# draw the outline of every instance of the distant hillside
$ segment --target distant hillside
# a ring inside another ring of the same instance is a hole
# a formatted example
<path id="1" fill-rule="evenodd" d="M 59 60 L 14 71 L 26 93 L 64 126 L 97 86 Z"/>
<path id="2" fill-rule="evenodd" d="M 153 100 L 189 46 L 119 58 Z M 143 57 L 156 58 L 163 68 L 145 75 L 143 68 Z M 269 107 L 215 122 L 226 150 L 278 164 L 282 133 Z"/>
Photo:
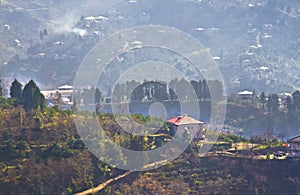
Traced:
<path id="1" fill-rule="evenodd" d="M 247 88 L 259 91 L 274 92 L 286 92 L 299 88 L 300 80 L 298 73 L 300 66 L 299 60 L 300 44 L 299 25 L 300 12 L 299 14 L 300 2 L 295 0 L 282 1 L 276 0 L 251 0 L 245 1 L 231 0 L 226 2 L 219 0 L 176 0 L 171 3 L 167 0 L 107 1 L 96 3 L 90 0 L 85 2 L 77 1 L 53 1 L 38 0 L 27 2 L 17 0 L 1 1 L 0 10 L 0 60 L 2 76 L 8 79 L 21 76 L 25 79 L 33 78 L 48 87 L 64 83 L 72 83 L 77 68 L 88 51 L 100 40 L 112 32 L 138 25 L 156 24 L 174 27 L 190 34 L 201 42 L 205 47 L 210 48 L 212 56 L 216 58 L 224 77 L 229 91 L 235 91 Z M 107 18 L 92 21 L 87 19 L 91 16 Z M 47 29 L 48 34 L 41 37 L 40 31 Z M 9 29 L 5 25 L 9 25 Z"/>

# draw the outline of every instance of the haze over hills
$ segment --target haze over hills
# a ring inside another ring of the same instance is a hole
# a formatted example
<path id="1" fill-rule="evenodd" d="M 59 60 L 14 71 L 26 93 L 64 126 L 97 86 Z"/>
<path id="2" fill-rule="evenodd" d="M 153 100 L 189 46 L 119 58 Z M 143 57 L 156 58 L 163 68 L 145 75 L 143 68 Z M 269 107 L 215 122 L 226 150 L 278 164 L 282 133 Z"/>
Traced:
<path id="1" fill-rule="evenodd" d="M 300 15 L 300 2 L 295 0 L 283 1 L 266 0 L 246 1 L 231 0 L 226 2 L 218 0 L 176 0 L 171 3 L 167 0 L 107 1 L 50 1 L 38 0 L 27 2 L 16 0 L 1 1 L 0 23 L 1 27 L 0 34 L 0 60 L 2 77 L 9 81 L 15 78 L 21 78 L 25 81 L 31 78 L 35 79 L 45 88 L 54 87 L 61 84 L 68 83 L 72 84 L 77 68 L 90 49 L 102 39 L 114 32 L 136 26 L 152 24 L 173 27 L 191 35 L 199 41 L 204 47 L 209 48 L 213 58 L 218 63 L 229 92 L 234 92 L 245 89 L 269 92 L 291 92 L 300 87 L 299 73 L 300 63 L 299 59 L 300 45 L 299 25 Z"/>

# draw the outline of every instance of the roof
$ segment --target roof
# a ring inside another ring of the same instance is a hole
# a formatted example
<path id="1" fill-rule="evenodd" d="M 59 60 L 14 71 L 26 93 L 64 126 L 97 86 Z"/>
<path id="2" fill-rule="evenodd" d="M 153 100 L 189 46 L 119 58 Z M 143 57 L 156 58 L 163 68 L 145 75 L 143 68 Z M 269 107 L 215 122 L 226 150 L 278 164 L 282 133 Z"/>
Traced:
<path id="1" fill-rule="evenodd" d="M 269 68 L 264 66 L 261 66 L 259 69 L 264 71 L 269 70 Z"/>
<path id="2" fill-rule="evenodd" d="M 300 135 L 298 135 L 288 140 L 288 143 L 300 143 Z"/>
<path id="3" fill-rule="evenodd" d="M 67 90 L 73 89 L 73 86 L 68 85 L 64 85 L 57 88 L 60 90 L 66 90 L 69 89 Z"/>
<path id="4" fill-rule="evenodd" d="M 292 97 L 292 94 L 290 93 L 282 93 L 280 94 L 279 95 L 279 96 L 284 97 Z"/>
<path id="5" fill-rule="evenodd" d="M 253 92 L 249 91 L 241 91 L 243 92 L 239 92 L 238 95 L 253 95 Z"/>
<path id="6" fill-rule="evenodd" d="M 204 122 L 202 122 L 193 118 L 189 116 L 180 116 L 167 120 L 167 122 L 173 124 L 177 126 L 181 125 L 192 124 L 204 124 Z"/>

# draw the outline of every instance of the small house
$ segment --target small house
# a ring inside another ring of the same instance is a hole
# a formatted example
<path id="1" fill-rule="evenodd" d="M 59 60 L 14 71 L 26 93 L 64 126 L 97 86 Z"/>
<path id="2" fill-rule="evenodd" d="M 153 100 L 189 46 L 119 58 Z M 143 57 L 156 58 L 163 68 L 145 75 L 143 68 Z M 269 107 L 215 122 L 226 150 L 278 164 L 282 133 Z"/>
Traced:
<path id="1" fill-rule="evenodd" d="M 180 128 L 187 130 L 190 133 L 195 135 L 195 138 L 199 139 L 203 139 L 204 137 L 203 130 L 204 126 L 204 122 L 202 122 L 193 118 L 189 116 L 185 115 L 186 116 L 180 116 L 167 120 L 167 124 L 169 125 L 171 133 L 171 135 L 174 135 L 178 130 Z"/>
<path id="2" fill-rule="evenodd" d="M 250 91 L 244 90 L 246 91 L 239 92 L 238 94 L 239 100 L 240 98 L 241 103 L 248 103 L 252 102 L 254 93 Z"/>

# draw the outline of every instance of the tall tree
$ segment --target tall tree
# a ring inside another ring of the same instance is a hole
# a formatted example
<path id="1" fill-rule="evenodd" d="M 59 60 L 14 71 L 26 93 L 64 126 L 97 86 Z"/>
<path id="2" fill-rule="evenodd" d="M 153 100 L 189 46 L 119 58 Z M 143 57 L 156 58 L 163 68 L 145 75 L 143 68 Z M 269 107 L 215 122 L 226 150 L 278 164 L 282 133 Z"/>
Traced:
<path id="1" fill-rule="evenodd" d="M 98 89 L 100 88 L 96 88 L 95 95 L 95 103 L 97 104 L 101 103 L 100 102 L 103 98 L 102 99 L 102 94 L 100 90 Z"/>
<path id="2" fill-rule="evenodd" d="M 300 109 L 300 93 L 298 90 L 296 91 L 291 95 L 293 96 L 294 108 L 296 111 Z"/>
<path id="3" fill-rule="evenodd" d="M 172 88 L 169 88 L 169 96 L 171 101 L 175 101 L 178 100 L 177 94 L 176 94 Z"/>
<path id="4" fill-rule="evenodd" d="M 294 105 L 292 103 L 292 98 L 289 96 L 287 96 L 286 101 L 286 108 L 287 108 L 289 112 L 293 110 L 294 110 Z"/>
<path id="5" fill-rule="evenodd" d="M 262 92 L 260 96 L 260 101 L 262 105 L 263 110 L 265 110 L 266 96 L 264 92 Z"/>
<path id="6" fill-rule="evenodd" d="M 11 86 L 10 91 L 10 95 L 11 97 L 16 99 L 18 102 L 19 104 L 22 100 L 22 84 L 18 81 L 16 80 L 18 79 L 15 79 Z"/>
<path id="7" fill-rule="evenodd" d="M 43 35 L 46 36 L 48 35 L 48 33 L 47 29 L 44 29 L 43 31 Z"/>
<path id="8" fill-rule="evenodd" d="M 201 88 L 199 82 L 198 82 L 194 80 L 193 81 L 192 79 L 191 84 L 193 87 L 197 96 L 197 99 L 200 100 L 201 99 L 200 96 L 201 92 Z"/>
<path id="9" fill-rule="evenodd" d="M 268 111 L 271 112 L 272 104 L 272 98 L 271 100 L 272 96 L 270 95 L 268 95 L 267 106 Z"/>
<path id="10" fill-rule="evenodd" d="M 30 80 L 25 86 L 23 91 L 24 107 L 25 110 L 28 111 L 32 109 L 36 109 L 39 107 L 40 107 L 42 111 L 45 107 L 45 98 L 41 93 L 39 88 L 33 80 Z"/>
<path id="11" fill-rule="evenodd" d="M 267 105 L 268 111 L 275 113 L 278 112 L 279 108 L 279 100 L 278 100 L 279 98 L 277 94 L 270 94 L 268 97 Z"/>
<path id="12" fill-rule="evenodd" d="M 202 83 L 203 97 L 204 100 L 210 99 L 210 92 L 207 81 L 204 79 L 203 79 Z"/>
<path id="13" fill-rule="evenodd" d="M 272 111 L 274 112 L 278 112 L 279 108 L 279 98 L 277 94 L 273 94 L 272 97 Z"/>
<path id="14" fill-rule="evenodd" d="M 75 96 L 73 99 L 72 111 L 75 113 L 77 110 L 77 102 Z"/>
<path id="15" fill-rule="evenodd" d="M 43 36 L 43 31 L 40 31 L 40 40 L 43 40 L 44 34 Z"/>
<path id="16" fill-rule="evenodd" d="M 3 97 L 3 89 L 1 85 L 0 86 L 0 97 Z"/>

